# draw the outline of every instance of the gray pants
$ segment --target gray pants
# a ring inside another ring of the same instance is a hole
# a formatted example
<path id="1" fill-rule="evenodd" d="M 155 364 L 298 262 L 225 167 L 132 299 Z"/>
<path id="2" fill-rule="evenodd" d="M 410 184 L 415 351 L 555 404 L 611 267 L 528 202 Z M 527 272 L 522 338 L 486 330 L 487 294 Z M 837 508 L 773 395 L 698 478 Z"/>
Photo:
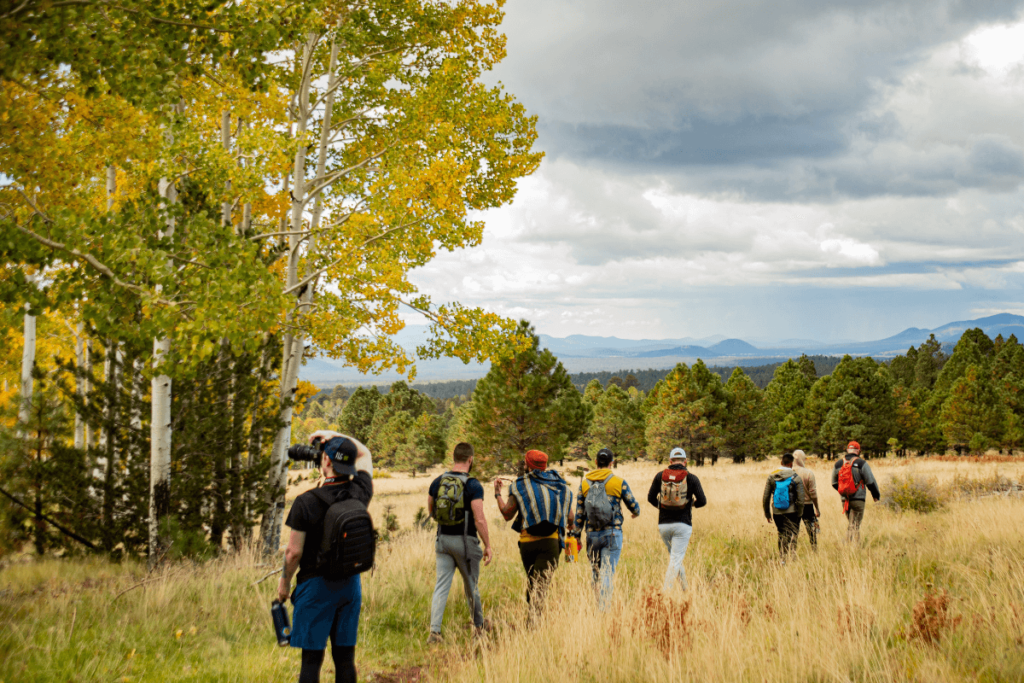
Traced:
<path id="1" fill-rule="evenodd" d="M 468 606 L 473 616 L 473 623 L 478 628 L 484 625 L 482 604 L 477 585 L 483 553 L 478 538 L 472 537 L 438 535 L 435 542 L 437 577 L 432 601 L 430 630 L 434 633 L 440 633 L 448 596 L 456 570 L 461 574 Z"/>
<path id="2" fill-rule="evenodd" d="M 860 538 L 860 529 L 863 519 L 866 504 L 866 500 L 850 500 L 846 514 L 848 521 L 847 541 L 859 542 Z"/>

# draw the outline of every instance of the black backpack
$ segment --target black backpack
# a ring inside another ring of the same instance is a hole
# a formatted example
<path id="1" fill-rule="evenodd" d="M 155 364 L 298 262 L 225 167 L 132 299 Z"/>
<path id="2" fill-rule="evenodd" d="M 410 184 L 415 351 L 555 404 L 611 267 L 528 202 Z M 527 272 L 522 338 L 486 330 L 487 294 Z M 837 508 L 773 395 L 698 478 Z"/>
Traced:
<path id="1" fill-rule="evenodd" d="M 370 570 L 374 566 L 377 535 L 366 507 L 362 502 L 353 498 L 346 498 L 335 502 L 332 495 L 324 489 L 314 489 L 314 495 L 328 506 L 323 521 L 323 534 L 317 559 L 317 570 L 327 580 L 345 579 Z"/>

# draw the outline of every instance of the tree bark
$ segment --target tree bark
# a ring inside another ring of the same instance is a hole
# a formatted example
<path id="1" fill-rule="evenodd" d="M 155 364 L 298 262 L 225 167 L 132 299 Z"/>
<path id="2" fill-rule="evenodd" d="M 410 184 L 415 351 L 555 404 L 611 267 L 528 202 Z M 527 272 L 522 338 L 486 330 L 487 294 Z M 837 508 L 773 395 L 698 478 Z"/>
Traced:
<path id="1" fill-rule="evenodd" d="M 83 324 L 79 322 L 76 327 L 75 346 L 76 366 L 78 373 L 76 380 L 76 391 L 79 401 L 85 402 L 85 380 L 81 373 L 84 373 L 84 359 L 85 347 L 83 337 Z M 85 446 L 85 425 L 80 411 L 76 410 L 75 415 L 74 438 L 74 447 L 82 450 Z"/>
<path id="2" fill-rule="evenodd" d="M 27 424 L 30 419 L 31 404 L 33 393 L 33 379 L 32 374 L 35 363 L 36 349 L 36 317 L 28 313 L 29 308 L 26 303 L 26 311 L 24 315 L 23 348 L 21 372 L 21 404 L 18 415 L 21 424 Z"/>
<path id="3" fill-rule="evenodd" d="M 149 565 L 154 565 L 166 539 L 160 539 L 159 523 L 170 511 L 170 478 L 172 442 L 171 417 L 172 379 L 164 373 L 153 377 L 151 388 L 152 404 L 149 527 Z M 154 367 L 159 368 L 170 351 L 170 338 L 154 339 L 153 356 Z M 176 191 L 173 183 L 165 179 L 160 179 L 160 193 L 168 205 L 176 202 Z M 165 231 L 162 231 L 161 237 L 172 236 L 175 228 L 174 219 L 168 219 Z"/>

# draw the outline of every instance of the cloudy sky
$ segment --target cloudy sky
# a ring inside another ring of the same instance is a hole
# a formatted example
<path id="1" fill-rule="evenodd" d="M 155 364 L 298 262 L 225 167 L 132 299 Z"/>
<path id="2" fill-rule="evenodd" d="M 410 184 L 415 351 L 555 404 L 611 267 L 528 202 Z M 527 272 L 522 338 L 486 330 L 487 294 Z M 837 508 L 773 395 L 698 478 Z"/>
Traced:
<path id="1" fill-rule="evenodd" d="M 1024 312 L 1024 0 L 907 0 L 903 2 L 796 0 L 632 0 L 507 0 L 505 28 L 509 55 L 493 76 L 539 117 L 539 148 L 547 154 L 537 174 L 521 181 L 514 204 L 484 214 L 487 232 L 480 248 L 441 256 L 413 279 L 437 300 L 457 300 L 532 321 L 541 333 L 660 338 L 721 334 L 755 340 L 797 337 L 827 340 L 883 338 L 910 326 L 929 327 L 1004 311 Z"/>

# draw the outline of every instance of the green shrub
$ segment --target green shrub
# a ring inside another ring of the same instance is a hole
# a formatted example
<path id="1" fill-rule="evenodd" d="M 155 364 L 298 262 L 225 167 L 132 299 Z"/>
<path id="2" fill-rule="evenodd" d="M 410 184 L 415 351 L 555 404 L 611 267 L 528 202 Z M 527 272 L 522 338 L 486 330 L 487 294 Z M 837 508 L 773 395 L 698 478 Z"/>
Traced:
<path id="1" fill-rule="evenodd" d="M 945 504 L 944 497 L 938 487 L 934 478 L 920 476 L 912 474 L 894 476 L 886 490 L 886 495 L 883 501 L 886 506 L 897 512 L 905 512 L 910 511 L 924 513 L 932 512 L 941 508 Z"/>

